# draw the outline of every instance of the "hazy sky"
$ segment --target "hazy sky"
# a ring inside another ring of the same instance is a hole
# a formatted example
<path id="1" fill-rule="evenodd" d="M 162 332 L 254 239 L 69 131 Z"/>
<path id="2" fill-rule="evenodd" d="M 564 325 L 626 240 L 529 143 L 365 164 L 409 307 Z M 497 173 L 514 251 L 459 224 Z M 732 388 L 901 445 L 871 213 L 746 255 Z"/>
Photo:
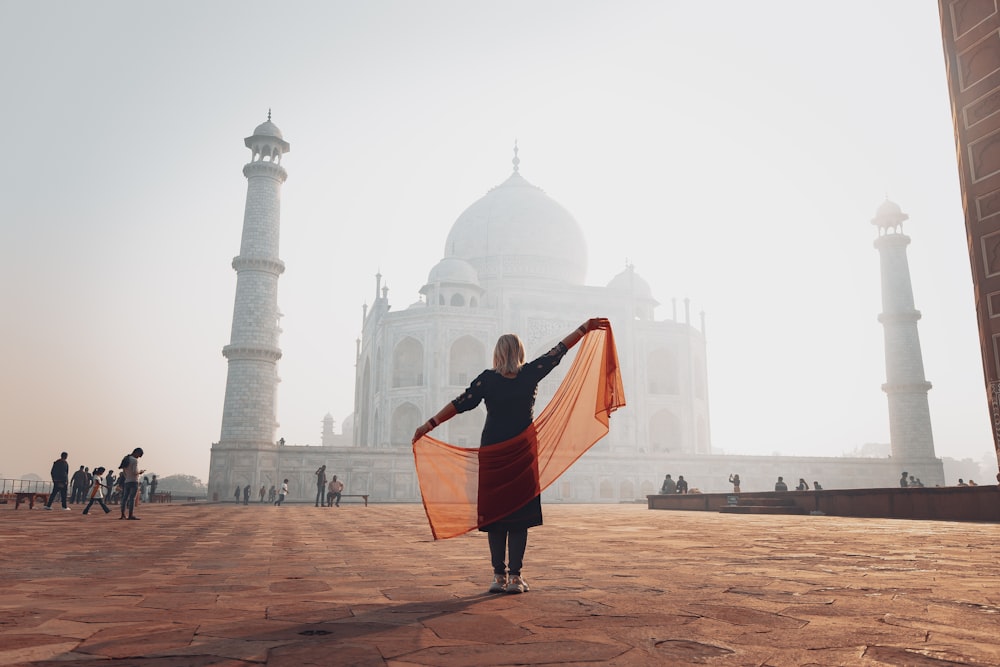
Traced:
<path id="1" fill-rule="evenodd" d="M 0 162 L 0 305 L 4 314 L 0 475 L 45 474 L 60 450 L 69 450 L 71 465 L 115 465 L 126 450 L 143 445 L 150 471 L 207 478 L 210 445 L 219 438 L 227 367 L 220 351 L 229 341 L 246 183 L 241 171 L 251 154 L 242 143 L 270 110 L 292 148 L 282 161 L 290 176 L 283 189 L 279 294 L 282 322 L 278 434 L 293 444 L 320 444 L 321 420 L 328 411 L 340 426 L 353 409 L 355 342 L 380 269 L 395 310 L 415 302 L 454 221 L 466 207 L 509 176 L 514 138 L 520 146 L 521 174 L 574 213 L 589 243 L 588 285 L 604 285 L 630 261 L 659 298 L 658 320 L 671 317 L 671 299 L 691 298 L 693 316 L 706 312 L 712 445 L 730 453 L 835 455 L 888 439 L 878 257 L 871 218 L 887 195 L 908 213 L 909 255 L 938 456 L 981 459 L 992 452 L 936 2 L 905 0 L 673 2 L 592 1 L 284 2 L 63 2 L 7 0 L 0 5 L 0 79 L 3 85 L 4 157 Z"/>

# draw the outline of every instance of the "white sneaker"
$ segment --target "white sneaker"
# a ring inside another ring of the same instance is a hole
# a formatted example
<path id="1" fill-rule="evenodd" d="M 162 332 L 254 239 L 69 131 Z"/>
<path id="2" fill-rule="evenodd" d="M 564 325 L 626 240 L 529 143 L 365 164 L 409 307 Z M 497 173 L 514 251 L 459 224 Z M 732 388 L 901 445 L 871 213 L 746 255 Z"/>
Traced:
<path id="1" fill-rule="evenodd" d="M 530 589 L 526 581 L 525 581 L 518 575 L 510 575 L 506 587 L 506 593 L 516 594 L 526 592 L 528 592 Z"/>
<path id="2" fill-rule="evenodd" d="M 488 590 L 489 593 L 501 593 L 505 591 L 507 587 L 508 581 L 506 574 L 494 574 L 493 580 Z"/>

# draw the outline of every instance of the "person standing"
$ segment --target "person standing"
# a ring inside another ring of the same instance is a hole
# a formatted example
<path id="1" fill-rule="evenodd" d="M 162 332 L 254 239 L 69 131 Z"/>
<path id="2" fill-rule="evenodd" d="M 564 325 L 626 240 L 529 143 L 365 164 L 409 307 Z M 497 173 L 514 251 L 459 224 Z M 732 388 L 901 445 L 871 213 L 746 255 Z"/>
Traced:
<path id="1" fill-rule="evenodd" d="M 105 502 L 100 475 L 103 474 L 105 469 L 102 467 L 96 467 L 93 473 L 93 485 L 89 494 L 89 502 L 81 514 L 87 515 L 90 509 L 95 502 L 99 503 L 106 515 L 111 512 Z"/>
<path id="2" fill-rule="evenodd" d="M 739 474 L 731 474 L 728 481 L 734 486 L 733 492 L 738 495 L 741 491 L 740 486 L 741 483 Z"/>
<path id="3" fill-rule="evenodd" d="M 247 484 L 243 490 L 243 503 L 245 506 L 249 504 L 249 501 L 251 493 L 251 485 Z"/>
<path id="4" fill-rule="evenodd" d="M 265 501 L 265 497 L 267 490 L 265 485 L 260 486 L 259 495 L 259 502 L 262 503 Z"/>
<path id="5" fill-rule="evenodd" d="M 84 501 L 87 484 L 87 476 L 84 466 L 80 466 L 78 470 L 74 472 L 70 481 L 70 493 L 69 504 L 75 504 Z"/>
<path id="6" fill-rule="evenodd" d="M 235 489 L 234 496 L 235 502 L 238 504 L 240 500 L 241 490 L 241 488 L 238 484 Z"/>
<path id="7" fill-rule="evenodd" d="M 149 494 L 149 501 L 152 502 L 155 496 L 158 484 L 157 475 L 153 474 L 150 481 Z"/>
<path id="8" fill-rule="evenodd" d="M 124 488 L 121 501 L 121 514 L 120 519 L 139 520 L 134 514 L 136 499 L 139 489 L 139 478 L 146 470 L 138 470 L 138 459 L 142 457 L 144 453 L 142 448 L 137 447 L 123 459 L 121 466 L 124 479 Z"/>
<path id="9" fill-rule="evenodd" d="M 105 480 L 105 487 L 107 490 L 107 498 L 108 502 L 115 502 L 114 493 L 116 478 L 114 473 L 112 470 L 108 470 Z"/>
<path id="10" fill-rule="evenodd" d="M 342 493 L 344 486 L 342 482 L 338 480 L 336 475 L 333 475 L 329 484 L 328 499 L 328 506 L 335 506 L 339 507 Z"/>
<path id="11" fill-rule="evenodd" d="M 900 488 L 906 488 L 909 486 L 908 477 L 908 471 L 903 471 L 900 478 L 899 483 Z"/>
<path id="12" fill-rule="evenodd" d="M 318 507 L 324 504 L 324 497 L 326 494 L 327 483 L 326 470 L 326 464 L 320 466 L 315 473 L 316 476 L 317 490 L 315 502 L 315 506 Z"/>
<path id="13" fill-rule="evenodd" d="M 281 506 L 288 493 L 288 479 L 284 479 L 276 501 L 274 504 L 277 506 Z"/>
<path id="14" fill-rule="evenodd" d="M 69 482 L 68 452 L 62 452 L 60 458 L 55 461 L 52 466 L 50 472 L 53 488 L 49 498 L 46 503 L 44 509 L 48 510 L 52 509 L 51 505 L 57 495 L 61 496 L 61 502 L 63 510 L 69 510 L 67 503 L 67 489 Z"/>
<path id="15" fill-rule="evenodd" d="M 597 328 L 610 328 L 607 319 L 592 318 L 568 334 L 555 347 L 526 365 L 524 345 L 516 334 L 502 334 L 496 342 L 493 357 L 493 368 L 484 371 L 474 379 L 466 390 L 415 430 L 413 443 L 442 423 L 485 402 L 487 414 L 479 445 L 484 449 L 518 436 L 533 424 L 533 410 L 538 385 L 561 361 L 569 349 L 579 342 L 586 333 Z M 522 593 L 531 590 L 521 574 L 527 542 L 528 529 L 543 524 L 540 496 L 536 495 L 526 505 L 491 523 L 480 526 L 479 530 L 487 533 L 494 578 L 488 590 L 492 593 Z M 504 480 L 484 475 L 480 469 L 479 494 L 481 508 L 484 497 L 499 493 Z M 513 475 L 521 471 L 513 471 L 507 474 Z"/>

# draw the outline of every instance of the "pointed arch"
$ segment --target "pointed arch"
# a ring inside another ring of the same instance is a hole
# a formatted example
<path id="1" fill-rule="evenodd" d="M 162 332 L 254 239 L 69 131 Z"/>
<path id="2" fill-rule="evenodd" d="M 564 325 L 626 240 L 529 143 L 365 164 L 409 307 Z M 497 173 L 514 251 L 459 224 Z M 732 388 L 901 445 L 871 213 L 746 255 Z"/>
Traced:
<path id="1" fill-rule="evenodd" d="M 419 386 L 423 385 L 424 348 L 422 344 L 414 338 L 408 336 L 399 342 L 393 350 L 392 369 L 392 387 L 400 387 Z"/>

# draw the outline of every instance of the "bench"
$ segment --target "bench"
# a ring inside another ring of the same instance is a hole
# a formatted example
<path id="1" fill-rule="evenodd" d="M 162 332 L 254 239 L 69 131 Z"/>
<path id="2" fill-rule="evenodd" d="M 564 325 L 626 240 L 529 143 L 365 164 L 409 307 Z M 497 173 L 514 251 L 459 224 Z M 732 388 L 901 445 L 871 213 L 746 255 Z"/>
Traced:
<path id="1" fill-rule="evenodd" d="M 368 502 L 369 494 L 341 494 L 341 501 L 347 498 L 361 498 L 356 502 L 363 502 L 366 508 L 368 506 Z"/>
<path id="2" fill-rule="evenodd" d="M 45 493 L 27 492 L 15 492 L 15 510 L 18 509 L 21 503 L 26 501 L 29 505 L 29 509 L 33 509 L 33 505 L 37 501 L 43 504 L 47 501 L 49 494 Z"/>

